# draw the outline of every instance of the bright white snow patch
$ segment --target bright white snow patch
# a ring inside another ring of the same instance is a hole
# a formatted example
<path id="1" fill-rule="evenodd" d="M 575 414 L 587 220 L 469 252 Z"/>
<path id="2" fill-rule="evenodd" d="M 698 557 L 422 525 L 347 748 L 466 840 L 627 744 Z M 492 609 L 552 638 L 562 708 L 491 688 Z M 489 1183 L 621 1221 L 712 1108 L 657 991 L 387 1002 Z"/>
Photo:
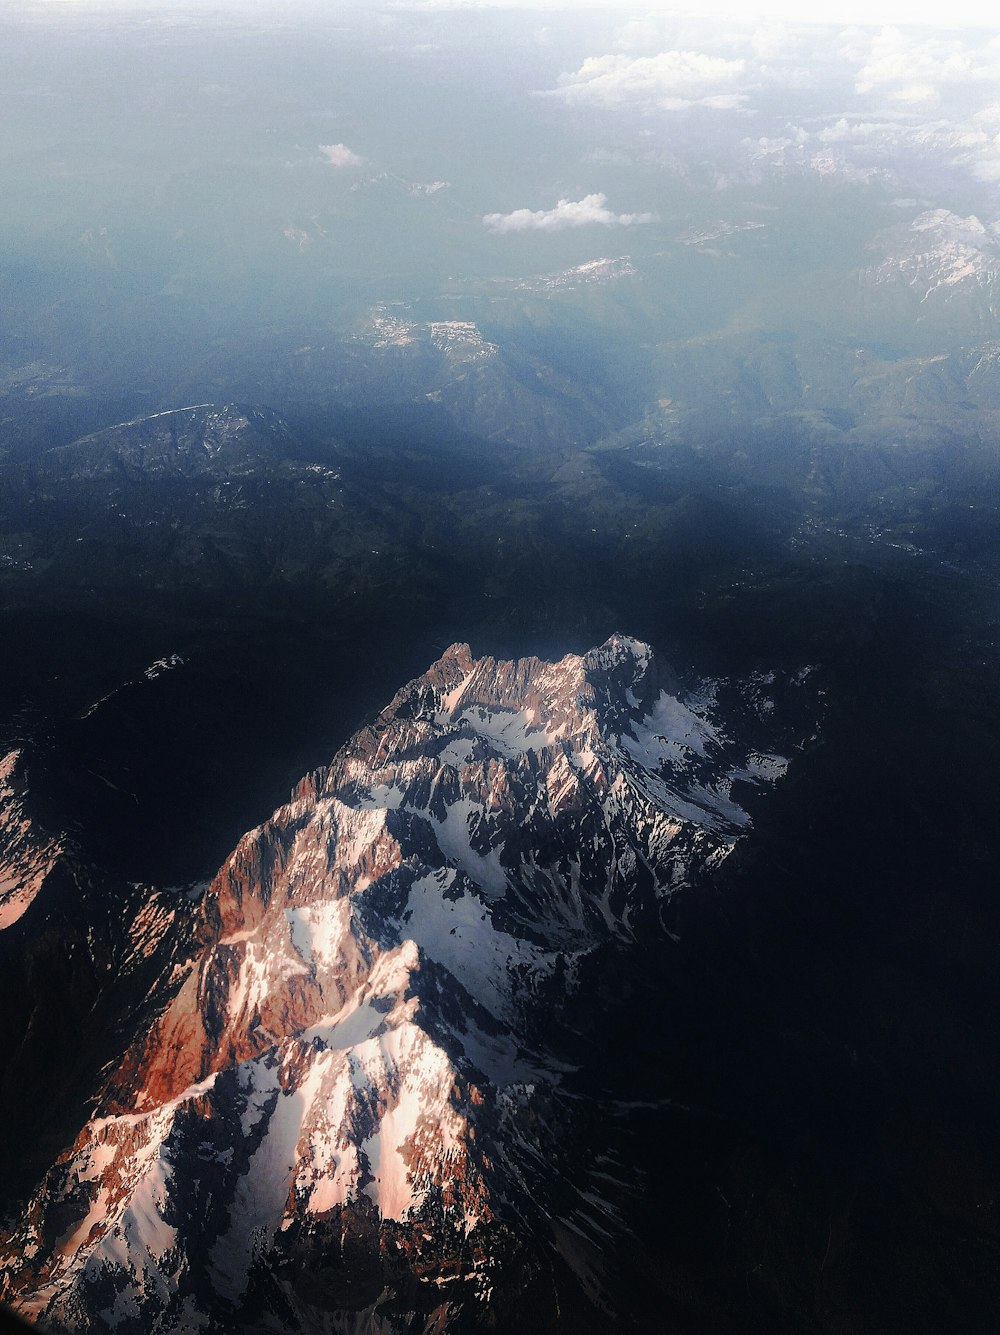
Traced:
<path id="1" fill-rule="evenodd" d="M 503 894 L 507 887 L 507 878 L 496 850 L 492 850 L 485 857 L 473 849 L 471 842 L 470 822 L 473 818 L 482 816 L 482 808 L 469 798 L 464 797 L 446 807 L 444 820 L 436 823 L 435 829 L 438 845 L 446 858 L 487 891 L 498 896 Z"/>
<path id="2" fill-rule="evenodd" d="M 655 770 L 662 762 L 664 756 L 690 750 L 700 757 L 706 757 L 706 744 L 718 742 L 718 732 L 705 718 L 698 715 L 676 697 L 664 691 L 655 702 L 651 711 L 641 724 L 633 725 L 634 738 L 625 735 L 619 740 L 633 758 Z"/>
<path id="3" fill-rule="evenodd" d="M 469 992 L 496 1017 L 507 1015 L 515 1003 L 518 986 L 512 970 L 551 970 L 552 958 L 534 946 L 496 928 L 488 905 L 474 894 L 445 895 L 454 885 L 456 877 L 453 870 L 445 869 L 425 875 L 413 884 L 402 920 L 406 931 L 420 946 L 426 956 L 447 968 Z"/>

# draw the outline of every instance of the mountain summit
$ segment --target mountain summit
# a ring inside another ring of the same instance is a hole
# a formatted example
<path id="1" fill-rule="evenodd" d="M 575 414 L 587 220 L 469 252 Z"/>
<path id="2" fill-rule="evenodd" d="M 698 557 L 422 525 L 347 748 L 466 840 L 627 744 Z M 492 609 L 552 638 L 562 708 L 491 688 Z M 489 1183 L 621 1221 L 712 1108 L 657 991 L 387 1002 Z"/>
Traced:
<path id="1" fill-rule="evenodd" d="M 7 1300 L 52 1331 L 453 1330 L 516 1319 L 519 1303 L 554 1313 L 569 1293 L 594 1322 L 603 1302 L 602 1264 L 619 1233 L 615 1177 L 592 1160 L 592 1114 L 572 1075 L 600 1007 L 587 979 L 609 951 L 620 957 L 649 935 L 666 936 L 670 900 L 711 876 L 749 820 L 744 804 L 753 788 L 780 778 L 787 762 L 758 743 L 770 726 L 769 679 L 682 687 L 643 643 L 617 634 L 596 650 L 559 661 L 474 659 L 467 645 L 453 645 L 266 822 L 244 836 L 198 903 L 183 902 L 163 929 L 177 934 L 170 994 L 150 1028 L 134 1033 L 104 1082 L 92 1116 L 44 1179 L 20 1222 L 3 1241 Z"/>

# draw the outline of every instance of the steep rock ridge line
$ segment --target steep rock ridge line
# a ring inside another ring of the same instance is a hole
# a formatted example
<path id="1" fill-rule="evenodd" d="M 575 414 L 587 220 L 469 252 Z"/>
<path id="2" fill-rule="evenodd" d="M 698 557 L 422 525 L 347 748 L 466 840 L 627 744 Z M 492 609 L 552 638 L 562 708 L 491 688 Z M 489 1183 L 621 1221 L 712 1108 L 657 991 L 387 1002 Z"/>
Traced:
<path id="1" fill-rule="evenodd" d="M 0 930 L 10 927 L 20 919 L 39 892 L 63 850 L 63 842 L 56 836 L 43 829 L 33 817 L 29 808 L 29 795 L 21 751 L 13 750 L 0 758 Z"/>
<path id="2" fill-rule="evenodd" d="M 242 839 L 197 907 L 192 946 L 176 961 L 173 997 L 110 1074 L 96 1113 L 49 1173 L 3 1248 L 5 1298 L 51 1329 L 188 1330 L 270 1329 L 258 1306 L 264 1285 L 270 1314 L 288 1329 L 307 1328 L 313 1309 L 344 1314 L 381 1302 L 378 1330 L 411 1329 L 400 1312 L 424 1311 L 444 1331 L 464 1311 L 483 1311 L 505 1269 L 530 1272 L 539 1236 L 595 1298 L 601 1285 L 594 1258 L 616 1225 L 614 1205 L 568 1181 L 537 1191 L 564 1156 L 558 1143 L 579 1112 L 564 1087 L 566 1031 L 586 1028 L 587 1000 L 578 982 L 585 961 L 604 949 L 627 950 L 638 934 L 662 930 L 662 909 L 674 893 L 710 875 L 748 821 L 740 791 L 779 778 L 787 762 L 727 728 L 735 698 L 731 684 L 706 682 L 687 692 L 633 639 L 616 635 L 595 651 L 559 661 L 475 659 L 466 645 L 454 645 L 323 768 L 301 781 L 288 804 Z M 759 734 L 773 705 L 758 680 L 742 701 Z M 303 1270 L 326 1276 L 301 1289 Z"/>

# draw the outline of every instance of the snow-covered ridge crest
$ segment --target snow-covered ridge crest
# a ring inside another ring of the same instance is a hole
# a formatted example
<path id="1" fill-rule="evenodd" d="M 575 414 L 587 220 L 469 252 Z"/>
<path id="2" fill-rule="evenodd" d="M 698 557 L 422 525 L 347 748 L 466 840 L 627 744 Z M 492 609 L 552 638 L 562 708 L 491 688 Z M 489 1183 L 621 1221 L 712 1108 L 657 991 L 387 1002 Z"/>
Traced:
<path id="1" fill-rule="evenodd" d="M 967 290 L 974 292 L 986 291 L 992 312 L 995 302 L 994 289 L 1000 279 L 1000 222 L 985 223 L 974 215 L 962 217 L 942 208 L 921 212 L 903 233 L 891 232 L 879 240 L 890 252 L 881 260 L 862 271 L 862 281 L 871 287 L 901 282 L 919 293 L 921 303 L 948 297 Z"/>
<path id="2" fill-rule="evenodd" d="M 449 320 L 422 322 L 405 318 L 405 306 L 400 313 L 386 304 L 379 304 L 370 311 L 356 336 L 359 340 L 379 349 L 410 347 L 429 347 L 445 355 L 449 361 L 464 363 L 488 360 L 496 356 L 499 350 L 496 344 L 486 340 L 473 321 Z"/>
<path id="3" fill-rule="evenodd" d="M 453 645 L 263 824 L 243 837 L 198 905 L 192 949 L 153 1028 L 136 1035 L 109 1076 L 98 1109 L 48 1175 L 20 1226 L 0 1246 L 21 1307 L 45 1323 L 73 1325 L 84 1310 L 113 1328 L 139 1329 L 155 1309 L 179 1329 L 221 1306 L 237 1327 L 255 1277 L 331 1238 L 366 1229 L 376 1256 L 388 1229 L 400 1248 L 393 1266 L 417 1266 L 426 1240 L 464 1293 L 483 1296 L 490 1286 L 490 1232 L 535 1211 L 526 1177 L 547 1161 L 546 1136 L 574 1113 L 550 1016 L 573 997 L 582 961 L 659 930 L 670 897 L 710 876 L 748 820 L 739 793 L 779 777 L 786 762 L 730 732 L 724 682 L 682 687 L 645 643 L 617 634 L 596 649 L 559 660 L 476 658 L 467 645 Z M 534 1119 L 531 1110 L 539 1101 L 560 1115 Z"/>
<path id="4" fill-rule="evenodd" d="M 609 285 L 623 279 L 635 277 L 639 272 L 628 255 L 613 258 L 601 257 L 570 268 L 526 278 L 498 278 L 491 280 L 493 285 L 533 292 L 547 292 L 572 291 L 578 288 Z"/>

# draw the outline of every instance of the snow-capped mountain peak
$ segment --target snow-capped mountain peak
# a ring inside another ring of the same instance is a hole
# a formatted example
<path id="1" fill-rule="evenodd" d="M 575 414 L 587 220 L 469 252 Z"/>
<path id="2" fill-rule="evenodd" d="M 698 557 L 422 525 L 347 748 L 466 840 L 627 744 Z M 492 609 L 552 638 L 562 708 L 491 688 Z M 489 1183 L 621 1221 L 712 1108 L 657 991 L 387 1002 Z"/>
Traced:
<path id="1" fill-rule="evenodd" d="M 641 641 L 617 634 L 595 650 L 553 662 L 475 658 L 467 645 L 453 645 L 322 769 L 304 778 L 286 805 L 240 841 L 202 898 L 175 962 L 170 997 L 151 1027 L 135 1033 L 107 1080 L 93 1116 L 47 1175 L 26 1215 L 6 1241 L 12 1296 L 25 1312 L 58 1328 L 95 1320 L 115 1330 L 245 1329 L 262 1275 L 293 1274 L 306 1257 L 356 1236 L 361 1268 L 425 1297 L 449 1274 L 458 1312 L 488 1292 L 501 1256 L 522 1245 L 507 1236 L 517 1219 L 568 1237 L 535 1201 L 531 1182 L 546 1162 L 550 1104 L 572 1121 L 556 1017 L 572 1001 L 582 961 L 661 929 L 663 909 L 673 895 L 710 875 L 748 820 L 736 788 L 777 779 L 786 762 L 730 735 L 719 699 L 727 684 L 703 682 L 684 690 Z M 329 1294 L 314 1298 L 321 1308 L 345 1303 Z M 301 1302 L 281 1280 L 285 1303 Z"/>

